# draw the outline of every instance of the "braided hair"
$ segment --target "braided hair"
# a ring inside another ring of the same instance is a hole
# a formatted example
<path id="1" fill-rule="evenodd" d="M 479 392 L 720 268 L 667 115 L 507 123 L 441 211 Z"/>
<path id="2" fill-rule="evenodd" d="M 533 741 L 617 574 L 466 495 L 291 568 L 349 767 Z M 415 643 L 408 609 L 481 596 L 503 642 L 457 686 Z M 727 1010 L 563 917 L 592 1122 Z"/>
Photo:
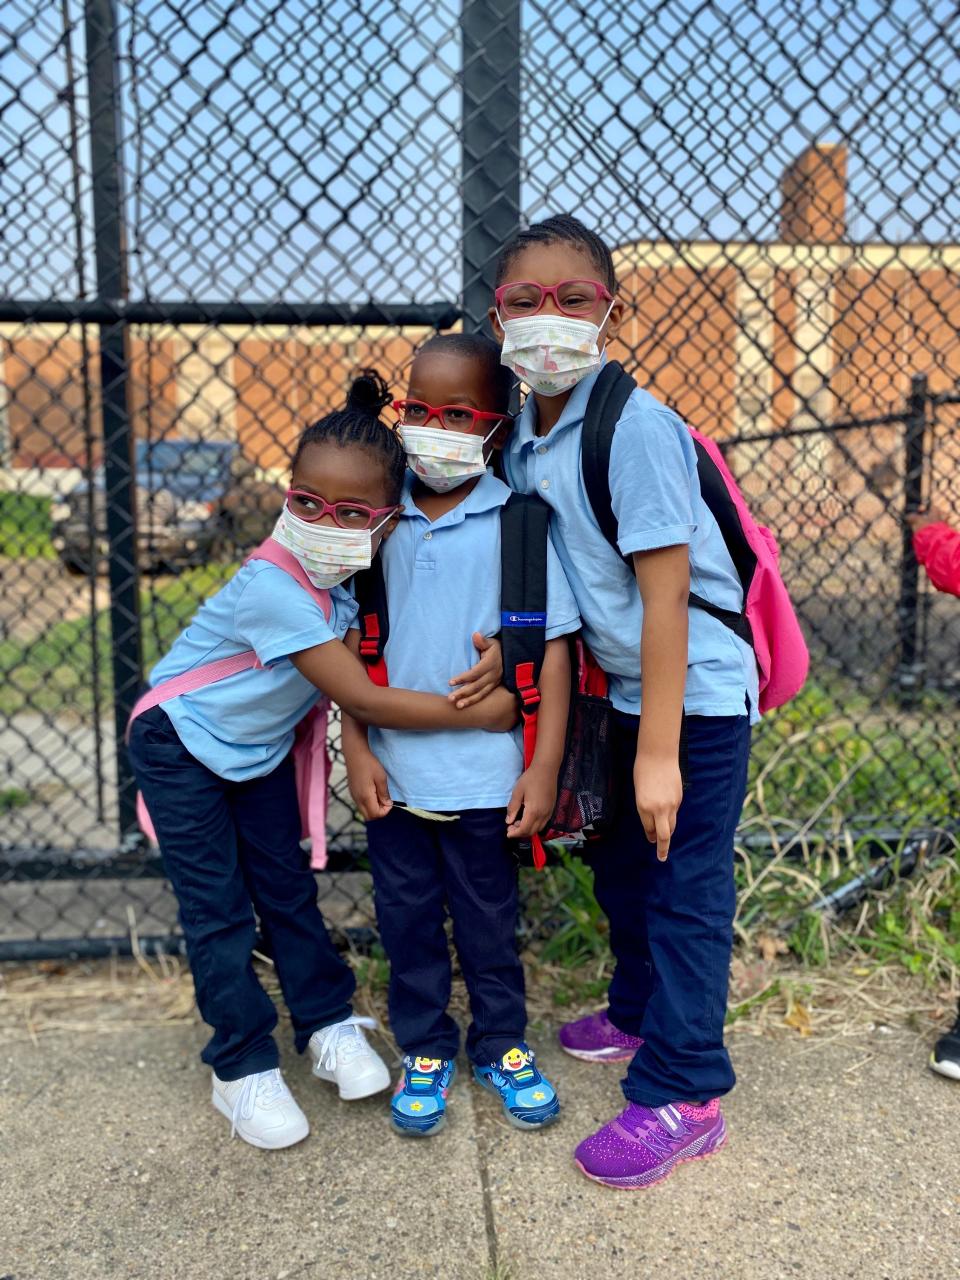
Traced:
<path id="1" fill-rule="evenodd" d="M 598 270 L 602 282 L 612 294 L 616 294 L 617 284 L 613 260 L 610 250 L 602 239 L 572 215 L 561 214 L 549 217 L 518 232 L 506 245 L 501 252 L 497 264 L 496 283 L 497 287 L 504 283 L 511 263 L 519 255 L 531 246 L 567 243 L 585 252 L 591 259 Z"/>
<path id="2" fill-rule="evenodd" d="M 357 447 L 366 449 L 380 460 L 387 478 L 390 501 L 399 501 L 406 468 L 405 453 L 396 431 L 380 419 L 380 414 L 392 398 L 389 389 L 377 371 L 363 368 L 354 378 L 350 386 L 345 407 L 325 416 L 305 429 L 299 440 L 292 462 L 295 469 L 306 446 L 319 443 L 333 443 L 343 447 Z"/>

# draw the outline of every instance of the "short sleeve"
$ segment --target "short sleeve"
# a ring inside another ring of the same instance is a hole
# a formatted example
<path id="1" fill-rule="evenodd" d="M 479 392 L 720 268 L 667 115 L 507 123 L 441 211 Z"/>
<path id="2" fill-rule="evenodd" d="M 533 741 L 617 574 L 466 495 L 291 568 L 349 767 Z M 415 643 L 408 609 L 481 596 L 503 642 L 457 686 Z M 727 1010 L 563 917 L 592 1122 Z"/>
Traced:
<path id="1" fill-rule="evenodd" d="M 295 653 L 336 639 L 335 632 L 325 618 L 322 609 L 296 581 L 276 566 L 264 564 L 262 568 L 258 566 L 243 588 L 236 605 L 235 620 L 238 640 L 253 649 L 261 665 L 269 666 Z"/>
<path id="2" fill-rule="evenodd" d="M 618 543 L 622 555 L 690 543 L 696 528 L 693 504 L 696 466 L 696 454 L 692 439 L 683 422 L 670 411 L 629 405 L 616 428 L 611 448 L 610 469 L 611 506 L 618 523 Z"/>
<path id="3" fill-rule="evenodd" d="M 581 622 L 576 601 L 552 542 L 548 536 L 547 545 L 547 616 L 546 639 L 551 640 L 578 630 Z"/>

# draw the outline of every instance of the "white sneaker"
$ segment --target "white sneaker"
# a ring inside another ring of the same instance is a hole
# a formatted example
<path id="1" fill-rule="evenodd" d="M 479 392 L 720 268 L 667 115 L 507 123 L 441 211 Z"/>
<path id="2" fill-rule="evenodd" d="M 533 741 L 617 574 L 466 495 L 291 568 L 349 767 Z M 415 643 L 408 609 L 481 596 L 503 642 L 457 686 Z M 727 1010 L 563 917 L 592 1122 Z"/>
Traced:
<path id="1" fill-rule="evenodd" d="M 282 1149 L 302 1141 L 309 1135 L 309 1123 L 290 1092 L 278 1068 L 252 1074 L 233 1081 L 222 1081 L 213 1073 L 212 1103 L 232 1123 L 232 1132 L 253 1146 L 265 1149 Z"/>
<path id="2" fill-rule="evenodd" d="M 314 1062 L 313 1073 L 320 1079 L 338 1084 L 340 1098 L 344 1100 L 357 1100 L 387 1089 L 391 1083 L 388 1067 L 367 1042 L 362 1027 L 374 1028 L 378 1025 L 373 1018 L 353 1016 L 345 1020 L 317 1031 L 310 1038 L 309 1049 Z"/>

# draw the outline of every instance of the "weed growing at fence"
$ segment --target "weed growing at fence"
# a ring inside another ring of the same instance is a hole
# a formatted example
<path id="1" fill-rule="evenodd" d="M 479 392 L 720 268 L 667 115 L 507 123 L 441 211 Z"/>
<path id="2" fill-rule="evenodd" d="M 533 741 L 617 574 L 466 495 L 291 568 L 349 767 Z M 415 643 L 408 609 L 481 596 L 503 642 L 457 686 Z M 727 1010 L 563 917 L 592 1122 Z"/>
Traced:
<path id="1" fill-rule="evenodd" d="M 762 850 L 738 843 L 736 869 L 738 908 L 735 924 L 736 949 L 741 957 L 785 955 L 812 970 L 843 962 L 861 962 L 870 969 L 891 965 L 923 978 L 930 986 L 960 992 L 960 841 L 946 837 L 939 852 L 927 858 L 922 845 L 909 877 L 897 878 L 912 838 L 908 830 L 895 845 L 887 845 L 873 833 L 854 840 L 848 830 L 831 837 L 792 839 L 796 825 L 770 821 L 768 845 Z M 528 934 L 527 959 L 550 976 L 555 1006 L 579 1005 L 602 999 L 611 970 L 607 923 L 592 897 L 592 871 L 576 854 L 554 845 L 550 866 L 544 873 L 524 872 L 525 916 Z M 890 883 L 884 888 L 866 889 L 852 910 L 837 914 L 824 906 L 826 895 L 870 873 L 885 856 L 891 860 Z M 758 1002 L 785 995 L 773 982 L 732 1009 L 731 1018 L 741 1017 Z M 756 783 L 749 799 L 755 803 Z"/>

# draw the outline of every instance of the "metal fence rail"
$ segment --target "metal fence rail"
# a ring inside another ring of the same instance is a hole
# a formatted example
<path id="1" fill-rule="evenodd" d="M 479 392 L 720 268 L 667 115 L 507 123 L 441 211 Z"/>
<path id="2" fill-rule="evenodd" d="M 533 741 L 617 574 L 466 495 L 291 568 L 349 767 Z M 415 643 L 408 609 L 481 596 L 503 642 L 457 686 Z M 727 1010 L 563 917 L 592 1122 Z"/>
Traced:
<path id="1" fill-rule="evenodd" d="M 932 593 L 917 568 L 903 515 L 930 497 L 960 513 L 960 203 L 956 159 L 960 16 L 949 6 L 888 5 L 872 14 L 755 0 L 738 8 L 638 2 L 612 17 L 607 0 L 521 6 L 518 0 L 429 0 L 411 10 L 399 0 L 220 4 L 212 0 L 62 0 L 46 7 L 11 0 L 1 16 L 0 132 L 5 144 L 0 332 L 0 957 L 115 950 L 131 929 L 163 946 L 174 932 L 174 908 L 156 859 L 137 834 L 122 730 L 146 670 L 272 522 L 290 448 L 304 425 L 338 403 L 355 368 L 376 365 L 399 392 L 414 349 L 432 331 L 485 324 L 498 248 L 522 221 L 570 209 L 612 243 L 628 317 L 612 351 L 696 426 L 717 437 L 757 512 L 774 530 L 813 650 L 813 679 L 800 701 L 761 727 L 755 753 L 765 822 L 790 830 L 816 816 L 819 832 L 945 823 L 960 805 L 960 777 L 949 746 L 958 740 L 960 611 Z M 320 879 L 325 912 L 339 929 L 372 927 L 362 834 L 337 767 L 331 816 L 332 869 Z M 219 449 L 223 474 L 200 514 L 172 491 L 182 470 Z"/>

